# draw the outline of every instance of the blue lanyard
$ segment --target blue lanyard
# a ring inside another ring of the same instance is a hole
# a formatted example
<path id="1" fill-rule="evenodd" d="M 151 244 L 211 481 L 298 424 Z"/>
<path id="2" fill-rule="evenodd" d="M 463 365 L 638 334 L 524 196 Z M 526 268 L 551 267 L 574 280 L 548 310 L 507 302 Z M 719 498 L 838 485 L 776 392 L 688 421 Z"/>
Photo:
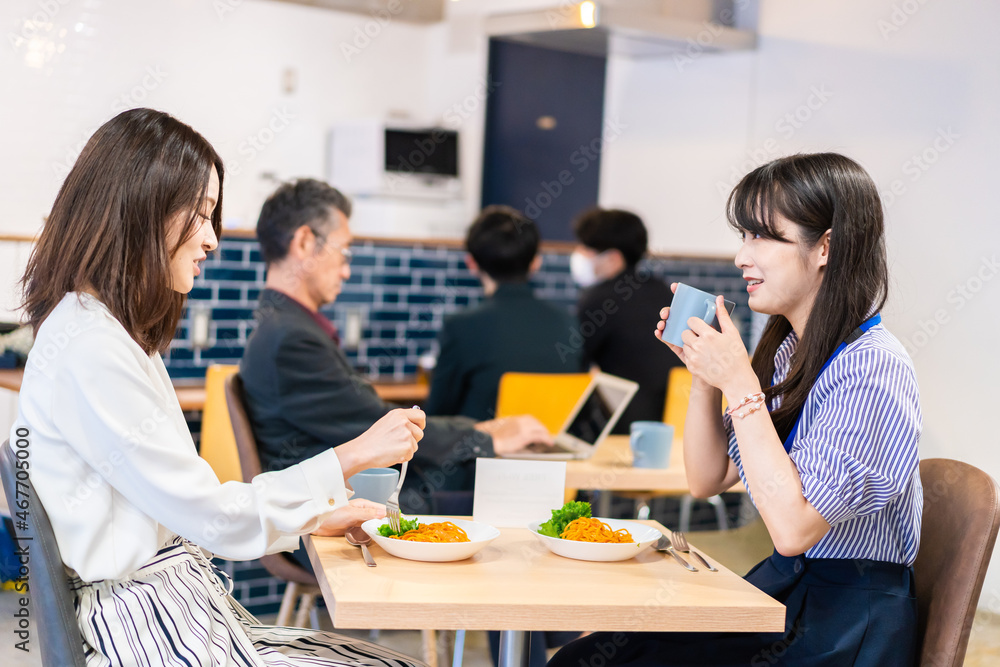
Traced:
<path id="1" fill-rule="evenodd" d="M 880 314 L 877 314 L 863 323 L 843 342 L 837 347 L 831 356 L 825 363 L 817 376 L 817 380 L 829 366 L 833 361 L 849 344 L 854 342 L 863 334 L 873 327 L 881 322 Z M 785 451 L 790 452 L 793 443 L 798 430 L 801 419 L 801 411 L 791 431 L 783 444 Z"/>

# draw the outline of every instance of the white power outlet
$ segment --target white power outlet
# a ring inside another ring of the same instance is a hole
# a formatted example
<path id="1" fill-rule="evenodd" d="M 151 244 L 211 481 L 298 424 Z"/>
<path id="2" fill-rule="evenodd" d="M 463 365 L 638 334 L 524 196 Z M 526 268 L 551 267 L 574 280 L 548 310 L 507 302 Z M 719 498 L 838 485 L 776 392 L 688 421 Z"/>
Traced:
<path id="1" fill-rule="evenodd" d="M 210 334 L 211 310 L 205 307 L 195 307 L 191 313 L 191 329 L 190 336 L 192 347 L 196 349 L 202 349 L 209 346 Z"/>
<path id="2" fill-rule="evenodd" d="M 342 337 L 342 344 L 344 348 L 352 350 L 357 349 L 361 341 L 362 335 L 363 319 L 362 310 L 355 308 L 347 310 L 345 314 L 345 326 Z"/>

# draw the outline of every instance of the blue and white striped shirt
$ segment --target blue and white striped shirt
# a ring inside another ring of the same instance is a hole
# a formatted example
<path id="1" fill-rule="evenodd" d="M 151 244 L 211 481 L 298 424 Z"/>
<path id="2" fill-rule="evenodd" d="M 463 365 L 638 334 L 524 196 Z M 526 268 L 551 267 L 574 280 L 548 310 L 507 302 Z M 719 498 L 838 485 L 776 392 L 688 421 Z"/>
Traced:
<path id="1" fill-rule="evenodd" d="M 804 555 L 811 558 L 868 559 L 913 565 L 919 547 L 923 497 L 919 471 L 918 443 L 923 424 L 913 363 L 898 340 L 881 325 L 876 325 L 846 348 L 817 379 L 804 404 L 799 428 L 789 454 L 801 478 L 804 496 L 833 528 Z M 798 339 L 793 331 L 775 353 L 774 385 L 786 377 Z M 731 418 L 727 416 L 723 419 L 729 438 L 729 453 L 753 499 L 754 488 L 746 480 Z M 772 403 L 771 410 L 780 406 L 780 397 Z"/>

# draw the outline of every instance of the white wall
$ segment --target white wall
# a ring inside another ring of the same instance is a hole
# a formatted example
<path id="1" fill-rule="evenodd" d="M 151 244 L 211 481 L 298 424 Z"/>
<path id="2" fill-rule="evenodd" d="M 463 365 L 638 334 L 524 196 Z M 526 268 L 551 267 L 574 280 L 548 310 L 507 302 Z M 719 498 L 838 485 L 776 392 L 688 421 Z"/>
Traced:
<path id="1" fill-rule="evenodd" d="M 0 200 L 4 205 L 0 234 L 36 234 L 64 176 L 92 131 L 119 111 L 136 106 L 150 106 L 172 113 L 202 133 L 218 150 L 227 164 L 224 213 L 227 225 L 253 226 L 262 199 L 275 185 L 260 176 L 268 172 L 279 178 L 323 175 L 325 130 L 336 119 L 401 114 L 422 117 L 427 95 L 428 30 L 410 24 L 258 0 L 176 0 L 159 2 L 122 0 L 12 0 L 0 6 L 0 24 L 5 28 L 0 57 L 2 156 L 0 160 Z M 23 267 L 5 260 L 0 267 L 0 319 L 7 319 L 17 298 L 8 287 Z M 286 71 L 298 81 L 293 93 L 282 90 Z M 377 36 L 360 42 L 356 32 L 367 30 Z M 342 44 L 364 47 L 346 56 Z"/>
<path id="2" fill-rule="evenodd" d="M 373 17 L 256 0 L 135 2 L 128 0 L 17 0 L 5 3 L 0 13 L 6 26 L 40 13 L 44 4 L 58 8 L 37 44 L 57 51 L 39 67 L 32 67 L 33 41 L 0 49 L 0 80 L 17 103 L 0 105 L 6 152 L 17 157 L 0 162 L 0 186 L 6 206 L 0 231 L 34 233 L 52 200 L 68 165 L 92 130 L 119 111 L 134 106 L 150 106 L 170 112 L 196 128 L 210 140 L 227 162 L 226 215 L 253 224 L 261 188 L 259 173 L 272 172 L 279 176 L 323 175 L 323 140 L 328 126 L 334 119 L 394 113 L 423 114 L 426 96 L 428 31 L 413 25 L 389 21 L 362 51 L 348 58 L 342 53 L 341 43 L 353 44 L 356 29 L 369 27 Z M 298 82 L 295 92 L 282 92 L 285 70 L 293 71 Z M 257 136 L 259 152 L 249 141 Z"/>
<path id="3" fill-rule="evenodd" d="M 601 203 L 631 207 L 648 219 L 657 251 L 730 254 L 737 246 L 722 217 L 725 190 L 758 162 L 791 152 L 833 150 L 855 157 L 869 169 L 885 195 L 894 292 L 885 313 L 888 326 L 911 347 L 921 384 L 925 423 L 922 456 L 948 456 L 973 463 L 1000 479 L 1000 450 L 992 421 L 1000 359 L 994 340 L 1000 297 L 997 260 L 1000 236 L 994 199 L 1000 132 L 1000 42 L 993 34 L 1000 23 L 1000 5 L 972 1 L 884 0 L 765 0 L 760 14 L 760 46 L 755 52 L 643 61 L 613 59 L 609 65 L 606 114 L 623 128 L 603 157 Z M 448 4 L 450 20 L 434 27 L 391 24 L 349 64 L 338 48 L 367 17 L 247 0 L 220 20 L 207 1 L 139 3 L 122 0 L 66 0 L 52 20 L 54 34 L 66 27 L 65 48 L 40 69 L 26 66 L 24 49 L 0 48 L 0 80 L 12 103 L 0 105 L 4 160 L 0 164 L 0 191 L 5 208 L 0 231 L 33 233 L 60 183 L 53 167 L 111 113 L 115 101 L 141 83 L 149 66 L 167 73 L 140 103 L 170 110 L 204 133 L 230 163 L 245 167 L 226 184 L 227 215 L 249 217 L 269 184 L 260 184 L 256 174 L 322 175 L 322 136 L 334 119 L 402 110 L 460 128 L 470 216 L 478 200 L 486 52 L 481 26 L 484 13 L 559 4 L 545 0 L 469 0 Z M 295 120 L 249 164 L 239 145 L 267 124 L 275 108 L 293 112 Z M 40 3 L 18 0 L 0 9 L 6 24 L 39 11 Z M 1000 611 L 1000 567 L 987 578 L 982 604 Z M 281 72 L 289 66 L 299 73 L 298 93 L 281 93 Z M 922 169 L 912 158 L 924 153 L 933 163 Z"/>

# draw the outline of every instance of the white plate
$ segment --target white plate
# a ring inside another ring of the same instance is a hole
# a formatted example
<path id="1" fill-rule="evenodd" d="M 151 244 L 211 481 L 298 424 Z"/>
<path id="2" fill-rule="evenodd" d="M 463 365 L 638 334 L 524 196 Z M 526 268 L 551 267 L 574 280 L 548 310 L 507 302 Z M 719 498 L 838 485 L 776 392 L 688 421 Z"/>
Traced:
<path id="1" fill-rule="evenodd" d="M 362 528 L 380 547 L 393 556 L 411 560 L 431 562 L 446 562 L 466 559 L 477 553 L 500 535 L 499 530 L 485 523 L 437 516 L 425 516 L 413 517 L 403 516 L 407 519 L 417 518 L 419 522 L 426 524 L 450 521 L 465 531 L 469 538 L 470 542 L 440 543 L 417 542 L 384 537 L 378 533 L 378 527 L 388 523 L 388 519 L 372 519 L 363 523 Z"/>
<path id="2" fill-rule="evenodd" d="M 606 523 L 614 530 L 624 528 L 628 530 L 635 542 L 629 543 L 600 543 L 584 542 L 551 537 L 537 533 L 541 522 L 534 522 L 529 525 L 529 529 L 543 545 L 557 555 L 579 560 L 605 562 L 626 560 L 634 557 L 643 552 L 657 541 L 661 535 L 660 531 L 650 526 L 632 521 L 603 518 L 599 520 Z"/>

